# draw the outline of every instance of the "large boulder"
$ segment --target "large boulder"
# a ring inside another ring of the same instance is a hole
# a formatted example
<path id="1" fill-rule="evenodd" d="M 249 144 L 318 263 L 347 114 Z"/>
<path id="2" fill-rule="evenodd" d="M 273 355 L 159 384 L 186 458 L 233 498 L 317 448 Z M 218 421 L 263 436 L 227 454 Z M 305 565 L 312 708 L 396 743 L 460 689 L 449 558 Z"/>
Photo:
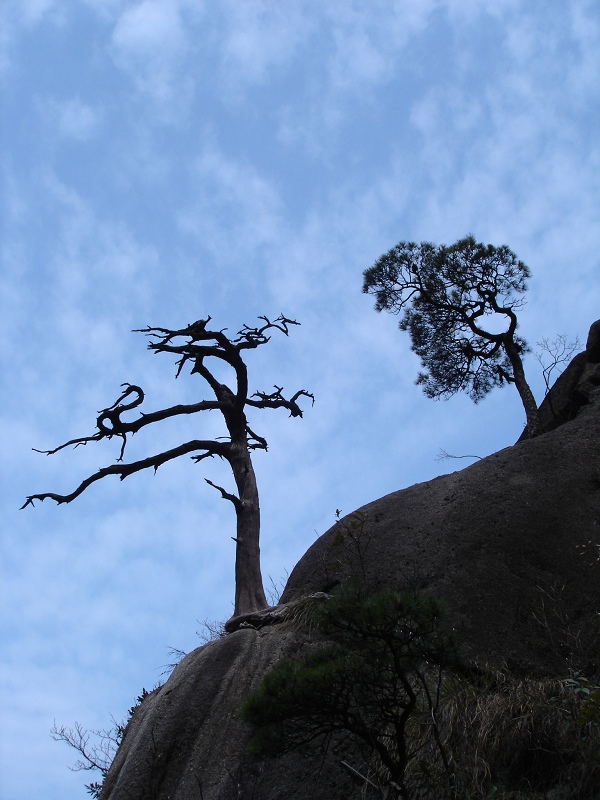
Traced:
<path id="1" fill-rule="evenodd" d="M 304 800 L 308 797 L 320 800 L 342 797 L 359 800 L 360 794 L 347 771 L 340 764 L 340 745 L 334 742 L 317 758 L 308 754 L 291 753 L 272 761 L 257 762 L 246 755 L 245 750 L 251 731 L 237 716 L 241 703 L 279 659 L 298 655 L 312 644 L 307 637 L 283 623 L 260 630 L 244 628 L 193 651 L 182 660 L 164 686 L 151 693 L 135 711 L 103 786 L 101 800 L 251 800 Z"/>
<path id="2" fill-rule="evenodd" d="M 541 427 L 544 432 L 550 431 L 575 418 L 582 407 L 594 399 L 595 394 L 600 388 L 600 319 L 590 326 L 585 350 L 574 356 L 564 371 L 555 382 L 539 407 L 539 411 Z M 519 442 L 529 437 L 527 427 L 521 435 Z"/>
<path id="3" fill-rule="evenodd" d="M 330 591 L 338 583 L 362 577 L 373 586 L 414 586 L 445 601 L 469 656 L 529 671 L 566 671 L 569 659 L 588 660 L 598 656 L 598 613 L 600 609 L 600 574 L 588 542 L 600 542 L 600 402 L 586 405 L 576 419 L 552 431 L 503 450 L 457 472 L 395 492 L 364 506 L 355 517 L 342 519 L 314 543 L 291 573 L 281 602 L 307 592 Z M 363 542 L 352 543 L 360 535 Z"/>
<path id="4" fill-rule="evenodd" d="M 339 521 L 310 548 L 292 572 L 281 600 L 284 605 L 312 593 L 329 592 L 347 581 L 364 581 L 372 586 L 413 587 L 432 594 L 446 602 L 450 619 L 464 645 L 465 657 L 530 673 L 566 675 L 570 667 L 597 668 L 600 579 L 595 546 L 600 540 L 600 397 L 592 387 L 576 418 L 545 434 L 509 447 L 463 470 L 392 493 Z M 185 656 L 164 686 L 154 691 L 134 713 L 102 789 L 101 800 L 238 800 L 249 797 L 258 800 L 327 800 L 338 797 L 358 800 L 361 795 L 339 758 L 348 748 L 333 740 L 323 754 L 292 753 L 272 761 L 254 762 L 244 752 L 251 731 L 239 718 L 240 703 L 280 658 L 297 656 L 313 646 L 310 636 L 278 609 L 269 619 L 284 621 L 257 629 L 244 627 Z"/>

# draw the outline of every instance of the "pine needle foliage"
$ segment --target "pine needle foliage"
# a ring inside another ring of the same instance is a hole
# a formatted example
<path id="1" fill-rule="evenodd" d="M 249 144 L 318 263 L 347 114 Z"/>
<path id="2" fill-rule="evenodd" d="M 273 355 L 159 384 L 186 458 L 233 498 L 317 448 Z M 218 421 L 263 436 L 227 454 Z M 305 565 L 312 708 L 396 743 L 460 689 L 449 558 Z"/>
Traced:
<path id="1" fill-rule="evenodd" d="M 328 602 L 314 607 L 314 626 L 324 638 L 322 645 L 299 661 L 289 660 L 281 661 L 243 705 L 242 716 L 256 727 L 249 749 L 255 754 L 273 755 L 320 741 L 328 734 L 345 731 L 372 750 L 383 767 L 390 797 L 409 797 L 404 774 L 412 756 L 407 737 L 408 724 L 414 714 L 426 707 L 432 721 L 439 701 L 439 679 L 442 667 L 456 662 L 456 649 L 450 636 L 442 629 L 442 607 L 433 598 L 387 590 L 369 596 L 361 588 L 351 587 L 343 589 Z"/>
<path id="2" fill-rule="evenodd" d="M 463 662 L 447 623 L 444 609 L 435 599 L 416 592 L 380 591 L 372 594 L 357 586 L 343 588 L 327 601 L 306 605 L 314 638 L 312 650 L 298 660 L 286 659 L 276 665 L 242 707 L 242 717 L 255 728 L 248 749 L 257 757 L 275 756 L 294 750 L 320 751 L 328 747 L 332 735 L 345 755 L 341 763 L 364 783 L 360 791 L 363 798 L 417 800 L 596 800 L 600 795 L 600 726 L 598 679 L 575 673 L 568 678 L 519 676 L 509 671 Z"/>
<path id="3" fill-rule="evenodd" d="M 413 351 L 419 356 L 424 370 L 419 373 L 417 382 L 429 398 L 446 398 L 464 390 L 476 403 L 482 399 L 495 387 L 515 383 L 525 409 L 530 437 L 540 433 L 536 404 L 524 375 L 522 358 L 528 347 L 524 339 L 517 335 L 517 312 L 523 305 L 530 269 L 505 245 L 497 247 L 478 242 L 470 235 L 449 246 L 401 241 L 364 272 L 363 292 L 376 296 L 375 310 L 401 315 L 399 328 L 410 333 Z"/>

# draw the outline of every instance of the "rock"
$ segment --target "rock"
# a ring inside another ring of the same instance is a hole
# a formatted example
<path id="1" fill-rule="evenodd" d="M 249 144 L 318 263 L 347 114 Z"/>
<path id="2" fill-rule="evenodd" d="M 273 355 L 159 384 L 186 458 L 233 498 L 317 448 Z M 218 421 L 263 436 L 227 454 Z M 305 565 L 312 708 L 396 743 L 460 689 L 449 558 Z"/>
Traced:
<path id="1" fill-rule="evenodd" d="M 580 409 L 590 401 L 590 396 L 600 385 L 600 319 L 591 325 L 587 339 L 585 351 L 575 355 L 564 371 L 559 377 L 539 407 L 539 412 L 542 431 L 547 432 L 553 430 L 566 422 L 575 418 Z M 529 437 L 526 429 L 518 441 L 522 441 Z"/>
<path id="2" fill-rule="evenodd" d="M 329 593 L 336 584 L 364 578 L 374 587 L 416 587 L 445 601 L 467 658 L 530 673 L 565 676 L 572 666 L 583 669 L 598 664 L 600 585 L 598 563 L 593 563 L 588 543 L 600 541 L 600 402 L 585 404 L 575 419 L 546 434 L 505 449 L 461 471 L 398 491 L 364 506 L 358 514 L 344 518 L 318 540 L 294 568 L 274 617 L 281 622 L 259 629 L 244 627 L 185 656 L 165 685 L 151 694 L 134 713 L 104 784 L 101 800 L 304 800 L 359 799 L 362 794 L 340 762 L 349 747 L 333 740 L 323 754 L 290 753 L 277 759 L 255 762 L 244 753 L 250 731 L 237 715 L 242 702 L 280 658 L 298 656 L 314 645 L 290 613 L 295 600 L 317 592 Z"/>
<path id="3" fill-rule="evenodd" d="M 576 419 L 549 433 L 505 449 L 457 472 L 395 492 L 359 509 L 365 520 L 361 560 L 342 539 L 349 517 L 335 525 L 315 542 L 291 572 L 281 603 L 306 592 L 327 591 L 363 572 L 373 586 L 413 586 L 446 601 L 470 656 L 528 671 L 565 671 L 568 658 L 574 653 L 569 643 L 578 630 L 591 634 L 582 659 L 597 657 L 598 612 L 600 608 L 600 574 L 585 563 L 578 548 L 594 536 L 600 542 L 600 402 L 584 409 Z M 544 624 L 544 614 L 548 623 L 559 625 L 561 617 L 566 620 L 560 646 Z"/>
<path id="4" fill-rule="evenodd" d="M 598 320 L 591 325 L 586 343 L 586 352 L 588 363 L 600 363 L 600 320 Z"/>
<path id="5" fill-rule="evenodd" d="M 239 800 L 305 800 L 308 796 L 320 800 L 330 800 L 335 797 L 360 798 L 360 793 L 340 764 L 335 743 L 319 758 L 293 753 L 271 761 L 255 762 L 244 753 L 251 730 L 238 717 L 239 706 L 248 694 L 279 659 L 300 654 L 310 643 L 305 637 L 279 626 L 261 631 L 245 628 L 197 649 L 185 657 L 176 668 L 165 685 L 151 693 L 134 713 L 103 786 L 101 800 Z"/>

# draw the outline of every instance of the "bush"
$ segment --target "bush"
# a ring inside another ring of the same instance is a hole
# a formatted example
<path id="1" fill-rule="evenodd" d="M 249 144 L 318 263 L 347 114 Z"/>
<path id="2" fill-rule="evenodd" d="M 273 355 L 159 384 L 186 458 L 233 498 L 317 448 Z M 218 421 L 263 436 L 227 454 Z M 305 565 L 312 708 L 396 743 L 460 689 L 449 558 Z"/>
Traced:
<path id="1" fill-rule="evenodd" d="M 343 764 L 363 782 L 362 797 L 470 800 L 518 800 L 522 799 L 595 800 L 600 796 L 600 687 L 579 674 L 567 679 L 533 679 L 462 663 L 439 602 L 427 596 L 386 590 L 369 595 L 364 589 L 345 588 L 325 603 L 313 604 L 310 623 L 317 636 L 312 651 L 299 660 L 285 659 L 272 670 L 245 703 L 241 715 L 255 727 L 249 748 L 258 757 L 272 756 L 300 748 L 324 746 L 332 734 L 344 734 L 349 743 Z"/>
<path id="2" fill-rule="evenodd" d="M 442 609 L 435 600 L 412 593 L 402 593 L 386 590 L 370 596 L 357 587 L 342 590 L 328 602 L 314 607 L 313 625 L 323 638 L 316 650 L 298 661 L 284 660 L 266 677 L 257 691 L 248 698 L 242 709 L 242 716 L 257 728 L 249 747 L 254 754 L 272 755 L 308 745 L 338 731 L 346 731 L 370 749 L 379 766 L 369 781 L 387 790 L 390 797 L 409 797 L 405 776 L 408 765 L 416 754 L 409 737 L 409 724 L 416 715 L 427 730 L 425 737 L 433 739 L 443 770 L 450 771 L 450 763 L 439 735 L 436 719 L 443 669 L 457 662 L 455 645 L 442 626 Z"/>

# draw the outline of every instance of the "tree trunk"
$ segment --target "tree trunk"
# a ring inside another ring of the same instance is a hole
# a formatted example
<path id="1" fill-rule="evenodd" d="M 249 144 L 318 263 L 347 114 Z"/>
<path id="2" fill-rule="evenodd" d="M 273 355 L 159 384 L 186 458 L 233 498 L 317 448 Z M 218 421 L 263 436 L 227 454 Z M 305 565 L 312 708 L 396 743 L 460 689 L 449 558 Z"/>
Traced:
<path id="1" fill-rule="evenodd" d="M 263 585 L 260 563 L 260 515 L 259 500 L 256 479 L 248 449 L 245 445 L 239 447 L 239 454 L 230 461 L 238 490 L 239 503 L 234 503 L 237 517 L 236 554 L 235 567 L 235 600 L 233 617 L 254 612 L 268 607 Z"/>
<path id="2" fill-rule="evenodd" d="M 518 348 L 512 338 L 504 340 L 504 347 L 513 368 L 513 374 L 515 385 L 522 401 L 526 415 L 527 427 L 529 438 L 533 438 L 542 432 L 538 409 L 535 399 L 526 380 L 522 362 Z"/>

